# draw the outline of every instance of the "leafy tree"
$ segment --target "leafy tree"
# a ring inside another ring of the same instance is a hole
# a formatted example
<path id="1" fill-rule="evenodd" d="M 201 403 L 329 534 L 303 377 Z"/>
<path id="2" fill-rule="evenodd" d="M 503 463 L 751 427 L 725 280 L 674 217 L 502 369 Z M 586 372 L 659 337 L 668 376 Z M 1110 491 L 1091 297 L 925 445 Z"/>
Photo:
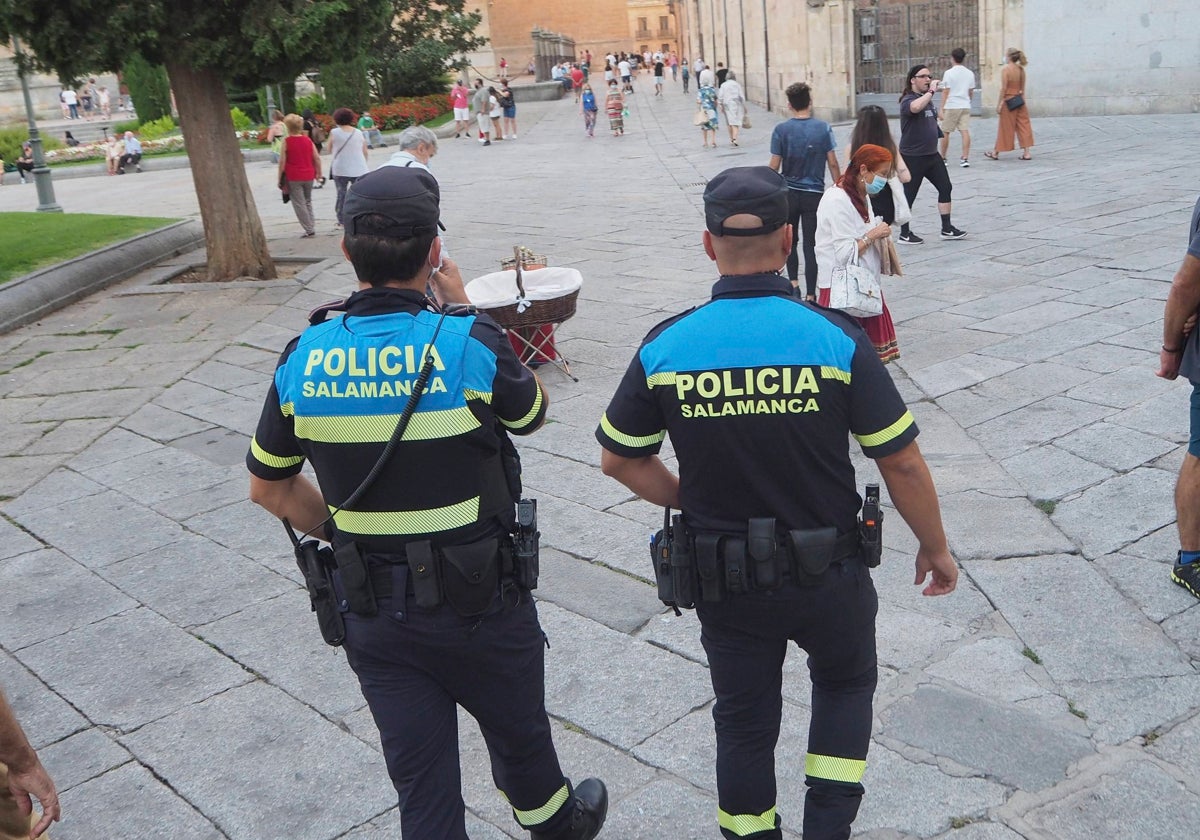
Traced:
<path id="1" fill-rule="evenodd" d="M 390 27 L 385 29 L 366 52 L 369 78 L 376 97 L 386 103 L 399 96 L 417 96 L 446 91 L 448 68 L 462 65 L 461 55 L 486 45 L 487 39 L 475 34 L 482 18 L 479 12 L 464 12 L 466 0 L 441 0 L 435 3 L 424 0 L 389 0 L 392 14 Z"/>
<path id="2" fill-rule="evenodd" d="M 139 119 L 146 121 L 152 121 L 171 114 L 170 99 L 170 86 L 165 69 L 160 65 L 152 65 L 136 52 L 128 56 L 122 67 L 123 79 L 127 86 Z"/>
<path id="3" fill-rule="evenodd" d="M 321 82 L 327 103 L 333 108 L 347 107 L 360 114 L 369 107 L 371 94 L 368 82 L 366 58 L 362 55 L 326 63 L 321 66 Z"/>
<path id="4" fill-rule="evenodd" d="M 223 279 L 241 276 L 274 277 L 274 268 L 243 166 L 228 165 L 241 157 L 230 114 L 227 82 L 243 89 L 294 78 L 304 69 L 352 52 L 376 33 L 387 28 L 391 0 L 142 0 L 137 3 L 107 0 L 57 0 L 35 3 L 0 0 L 0 35 L 18 34 L 35 54 L 37 65 L 66 78 L 81 76 L 85 70 L 120 68 L 132 52 L 165 66 L 175 96 L 205 230 L 210 278 Z M 122 38 L 80 38 L 78 33 L 92 31 L 98 19 Z"/>

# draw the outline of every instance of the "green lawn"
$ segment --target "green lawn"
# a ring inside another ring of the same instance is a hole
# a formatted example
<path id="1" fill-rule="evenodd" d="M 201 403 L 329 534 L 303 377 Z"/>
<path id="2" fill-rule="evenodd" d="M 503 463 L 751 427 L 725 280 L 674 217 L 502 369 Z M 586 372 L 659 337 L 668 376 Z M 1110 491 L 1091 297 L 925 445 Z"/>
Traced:
<path id="1" fill-rule="evenodd" d="M 0 212 L 0 284 L 33 271 L 170 224 L 178 220 L 171 219 L 72 213 Z"/>

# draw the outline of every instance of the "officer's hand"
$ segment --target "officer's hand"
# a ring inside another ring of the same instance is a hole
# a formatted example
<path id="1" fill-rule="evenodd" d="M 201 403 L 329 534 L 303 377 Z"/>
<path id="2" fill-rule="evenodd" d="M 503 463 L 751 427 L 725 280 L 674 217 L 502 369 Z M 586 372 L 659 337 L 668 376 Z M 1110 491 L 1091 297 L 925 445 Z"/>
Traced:
<path id="1" fill-rule="evenodd" d="M 926 596 L 934 596 L 948 594 L 955 590 L 958 577 L 957 566 L 947 547 L 934 551 L 921 548 L 917 552 L 915 586 L 924 583 L 928 575 L 932 572 L 932 579 L 921 593 Z"/>
<path id="2" fill-rule="evenodd" d="M 38 760 L 32 768 L 18 772 L 10 769 L 9 788 L 21 814 L 27 817 L 32 813 L 31 794 L 39 800 L 43 814 L 30 833 L 31 838 L 38 838 L 50 827 L 51 823 L 61 819 L 61 808 L 54 783 Z"/>
<path id="3" fill-rule="evenodd" d="M 430 280 L 430 285 L 439 304 L 466 304 L 470 302 L 465 290 L 464 284 L 459 268 L 455 262 L 448 258 L 444 258 L 440 269 L 435 272 Z"/>

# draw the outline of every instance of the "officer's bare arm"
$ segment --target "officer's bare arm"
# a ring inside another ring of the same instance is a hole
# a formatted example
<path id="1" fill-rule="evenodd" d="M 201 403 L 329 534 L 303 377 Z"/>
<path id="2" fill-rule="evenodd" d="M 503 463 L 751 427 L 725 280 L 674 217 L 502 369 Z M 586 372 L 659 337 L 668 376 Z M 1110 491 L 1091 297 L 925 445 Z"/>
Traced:
<path id="1" fill-rule="evenodd" d="M 8 786 L 14 796 L 17 807 L 24 813 L 28 813 L 32 805 L 30 795 L 37 798 L 41 806 L 43 813 L 33 830 L 32 836 L 39 836 L 49 828 L 51 822 L 61 820 L 61 809 L 55 785 L 28 741 L 2 691 L 0 691 L 0 759 L 8 768 Z"/>
<path id="2" fill-rule="evenodd" d="M 658 457 L 654 455 L 637 458 L 626 458 L 603 448 L 601 462 L 601 469 L 604 474 L 615 479 L 635 493 L 641 498 L 653 504 L 665 507 L 679 508 L 679 479 L 669 471 Z"/>
<path id="3" fill-rule="evenodd" d="M 915 440 L 899 451 L 878 459 L 876 463 L 887 486 L 890 497 L 897 510 L 913 532 L 920 544 L 916 562 L 916 583 L 922 583 L 930 571 L 934 578 L 923 592 L 927 595 L 947 594 L 955 589 L 958 573 L 957 567 L 950 553 L 943 528 L 938 500 L 932 477 Z"/>
<path id="4" fill-rule="evenodd" d="M 319 491 L 305 476 L 298 474 L 275 482 L 250 475 L 250 499 L 280 519 L 287 518 L 294 529 L 302 533 L 315 529 L 328 517 L 329 512 Z"/>

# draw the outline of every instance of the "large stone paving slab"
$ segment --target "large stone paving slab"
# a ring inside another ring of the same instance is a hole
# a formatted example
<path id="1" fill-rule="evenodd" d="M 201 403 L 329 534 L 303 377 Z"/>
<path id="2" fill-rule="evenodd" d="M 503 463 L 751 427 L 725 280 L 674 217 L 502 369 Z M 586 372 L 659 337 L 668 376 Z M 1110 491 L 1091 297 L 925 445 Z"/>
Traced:
<path id="1" fill-rule="evenodd" d="M 654 587 L 642 580 L 551 549 L 542 549 L 540 557 L 539 587 L 536 594 L 539 601 L 549 601 L 621 632 L 632 633 L 661 612 L 662 608 Z"/>
<path id="2" fill-rule="evenodd" d="M 4 651 L 0 651 L 0 685 L 23 727 L 30 744 L 37 750 L 87 728 L 90 724 L 78 711 L 64 700 L 19 661 Z"/>
<path id="3" fill-rule="evenodd" d="M 48 549 L 23 555 L 0 564 L 0 614 L 6 616 L 0 626 L 0 645 L 15 650 L 136 607 L 137 602 L 89 570 L 54 550 Z"/>
<path id="4" fill-rule="evenodd" d="M 544 603 L 539 610 L 542 625 L 551 642 L 546 659 L 546 684 L 547 706 L 550 712 L 613 744 L 628 749 L 713 699 L 707 669 L 640 641 L 630 642 L 628 637 L 599 624 Z M 613 714 L 621 709 L 637 711 L 630 714 Z"/>
<path id="5" fill-rule="evenodd" d="M 64 819 L 51 830 L 54 840 L 97 840 L 101 838 L 121 838 L 158 837 L 164 840 L 225 840 L 227 836 L 183 798 L 139 764 L 130 762 L 66 792 L 62 797 Z"/>
<path id="6" fill-rule="evenodd" d="M 916 747 L 935 756 L 942 757 L 1015 788 L 1034 792 L 1052 786 L 1066 777 L 1071 766 L 1095 751 L 1087 737 L 1054 726 L 1038 715 L 993 703 L 967 693 L 923 685 L 911 696 L 894 704 L 884 712 L 881 737 Z"/>
<path id="7" fill-rule="evenodd" d="M 951 550 L 960 561 L 1045 554 L 1075 550 L 1075 546 L 1061 533 L 1041 511 L 1024 498 L 1005 498 L 981 492 L 968 491 L 943 497 L 941 501 L 942 515 Z"/>
<path id="8" fill-rule="evenodd" d="M 19 657 L 56 692 L 95 722 L 126 732 L 189 704 L 253 679 L 252 675 L 208 646 L 148 610 L 140 609 L 101 621 L 19 651 Z"/>
<path id="9" fill-rule="evenodd" d="M 1192 674 L 1192 665 L 1157 626 L 1130 609 L 1130 603 L 1085 559 L 1061 555 L 964 564 L 975 582 L 1003 614 L 1025 645 L 1040 657 L 1048 672 L 1057 680 L 1096 681 L 1124 678 Z M 1104 617 L 1102 633 L 1080 633 L 1081 628 L 1095 626 L 1097 615 Z"/>
<path id="10" fill-rule="evenodd" d="M 1094 840 L 1100 838 L 1135 837 L 1139 840 L 1174 840 L 1194 836 L 1196 826 L 1200 824 L 1200 799 L 1183 784 L 1148 760 L 1138 760 L 1129 762 L 1102 775 L 1094 785 L 1025 815 L 1023 821 L 1040 834 L 1058 840 Z"/>
<path id="11" fill-rule="evenodd" d="M 1052 516 L 1054 523 L 1078 543 L 1085 556 L 1093 558 L 1112 553 L 1171 522 L 1174 518 L 1173 499 L 1175 476 L 1163 470 L 1148 468 L 1140 468 L 1117 476 L 1083 491 L 1079 496 L 1059 502 Z"/>
<path id="12" fill-rule="evenodd" d="M 263 683 L 253 683 L 188 707 L 125 738 L 124 743 L 137 757 L 217 824 L 232 839 L 323 840 L 340 834 L 387 811 L 396 800 L 380 755 L 308 708 Z"/>

